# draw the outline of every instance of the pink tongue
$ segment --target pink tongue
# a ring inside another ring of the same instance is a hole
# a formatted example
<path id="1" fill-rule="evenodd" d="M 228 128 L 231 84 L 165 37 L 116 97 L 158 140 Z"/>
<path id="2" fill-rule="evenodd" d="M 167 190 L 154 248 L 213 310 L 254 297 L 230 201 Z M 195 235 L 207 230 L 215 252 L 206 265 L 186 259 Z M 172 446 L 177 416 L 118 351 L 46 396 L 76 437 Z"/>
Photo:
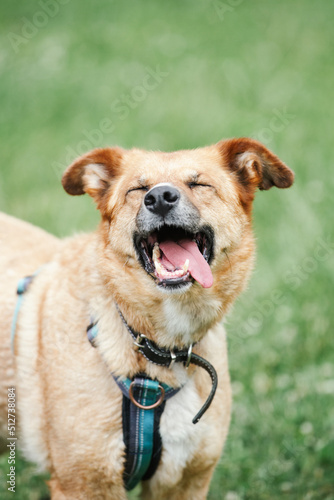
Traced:
<path id="1" fill-rule="evenodd" d="M 166 258 L 177 268 L 181 268 L 187 259 L 189 259 L 189 272 L 193 278 L 201 284 L 205 288 L 211 287 L 213 283 L 213 279 L 210 267 L 209 265 L 199 250 L 196 242 L 189 240 L 180 240 L 179 242 L 171 241 L 165 241 L 159 244 L 159 246 Z"/>

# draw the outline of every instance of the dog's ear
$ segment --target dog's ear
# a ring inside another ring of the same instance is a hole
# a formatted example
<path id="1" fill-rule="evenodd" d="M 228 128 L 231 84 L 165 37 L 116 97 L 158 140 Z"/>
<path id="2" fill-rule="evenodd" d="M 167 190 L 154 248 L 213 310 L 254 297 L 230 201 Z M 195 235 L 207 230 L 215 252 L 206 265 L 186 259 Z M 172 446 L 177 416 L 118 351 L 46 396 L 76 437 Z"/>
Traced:
<path id="1" fill-rule="evenodd" d="M 62 179 L 62 184 L 66 192 L 72 195 L 80 195 L 87 193 L 99 204 L 103 196 L 107 191 L 115 177 L 119 174 L 123 151 L 121 148 L 116 147 L 114 148 L 106 148 L 96 149 L 80 157 L 69 166 L 64 173 Z"/>
<path id="2" fill-rule="evenodd" d="M 248 138 L 235 139 L 223 140 L 217 144 L 223 157 L 224 165 L 236 174 L 239 181 L 245 187 L 257 187 L 261 190 L 267 190 L 274 186 L 281 188 L 287 188 L 292 185 L 294 178 L 294 173 L 281 160 L 258 141 Z"/>

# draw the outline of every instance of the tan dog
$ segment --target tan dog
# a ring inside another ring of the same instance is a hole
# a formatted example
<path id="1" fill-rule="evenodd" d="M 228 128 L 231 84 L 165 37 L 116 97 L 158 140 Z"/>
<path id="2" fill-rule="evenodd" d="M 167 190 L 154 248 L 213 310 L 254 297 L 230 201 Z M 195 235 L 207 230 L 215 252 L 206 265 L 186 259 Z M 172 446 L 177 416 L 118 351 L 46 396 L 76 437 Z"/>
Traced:
<path id="1" fill-rule="evenodd" d="M 26 457 L 51 472 L 50 486 L 53 499 L 126 499 L 123 477 L 125 451 L 122 430 L 122 394 L 112 375 L 133 378 L 138 372 L 181 390 L 167 401 L 160 422 L 162 452 L 158 468 L 151 479 L 142 482 L 143 499 L 205 499 L 214 468 L 220 457 L 229 426 L 231 402 L 225 335 L 221 320 L 245 285 L 253 264 L 254 244 L 251 229 L 251 208 L 256 189 L 287 188 L 293 183 L 293 172 L 261 144 L 251 139 L 232 139 L 201 149 L 168 153 L 112 148 L 94 150 L 75 161 L 65 172 L 62 183 L 66 191 L 73 195 L 90 194 L 101 212 L 101 222 L 96 232 L 61 241 L 36 228 L 5 215 L 0 216 L 0 234 L 2 353 L 0 369 L 1 389 L 1 416 L 5 438 L 7 430 L 7 387 L 16 385 L 21 441 Z M 130 327 L 166 350 L 188 349 L 194 343 L 193 351 L 211 363 L 218 373 L 218 389 L 211 405 L 197 425 L 192 420 L 206 400 L 211 389 L 210 379 L 203 369 L 190 363 L 188 370 L 182 362 L 162 367 L 148 361 L 136 346 L 117 309 L 116 304 Z M 10 326 L 15 304 L 15 290 L 18 279 L 37 270 L 41 268 L 25 295 L 18 317 L 15 341 L 15 364 L 10 349 Z M 98 321 L 97 348 L 93 348 L 87 340 L 86 329 L 92 318 Z"/>

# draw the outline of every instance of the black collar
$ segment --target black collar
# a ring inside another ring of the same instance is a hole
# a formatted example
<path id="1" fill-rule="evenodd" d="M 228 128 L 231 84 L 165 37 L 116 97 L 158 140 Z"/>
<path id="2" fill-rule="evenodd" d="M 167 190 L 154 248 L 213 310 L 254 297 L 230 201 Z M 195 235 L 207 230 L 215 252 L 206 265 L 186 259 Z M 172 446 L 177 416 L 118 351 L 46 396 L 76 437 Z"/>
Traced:
<path id="1" fill-rule="evenodd" d="M 160 366 L 168 367 L 172 367 L 174 363 L 182 362 L 187 368 L 190 363 L 198 366 L 206 370 L 210 376 L 212 381 L 212 387 L 209 395 L 203 406 L 192 421 L 195 425 L 200 419 L 209 407 L 214 397 L 218 383 L 218 377 L 215 369 L 207 360 L 192 352 L 192 344 L 187 348 L 183 350 L 176 348 L 169 350 L 158 347 L 154 342 L 150 340 L 144 335 L 136 332 L 129 326 L 124 317 L 117 304 L 115 305 L 121 318 L 132 338 L 135 345 L 140 353 L 149 361 Z"/>

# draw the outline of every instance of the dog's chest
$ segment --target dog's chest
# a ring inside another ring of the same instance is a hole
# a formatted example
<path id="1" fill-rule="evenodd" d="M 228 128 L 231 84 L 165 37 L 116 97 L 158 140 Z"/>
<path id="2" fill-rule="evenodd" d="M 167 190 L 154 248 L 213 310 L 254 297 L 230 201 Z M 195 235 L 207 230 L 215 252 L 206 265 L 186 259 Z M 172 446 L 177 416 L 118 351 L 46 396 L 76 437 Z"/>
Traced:
<path id="1" fill-rule="evenodd" d="M 182 338 L 184 345 L 190 345 L 193 341 L 193 333 L 197 330 L 199 325 L 201 322 L 201 318 L 192 314 L 191 309 L 173 300 L 168 299 L 164 301 L 163 308 L 164 321 L 166 334 L 170 338 Z"/>
<path id="2" fill-rule="evenodd" d="M 176 343 L 180 341 L 184 345 L 189 345 L 193 343 L 197 332 L 202 331 L 207 329 L 219 312 L 220 306 L 219 301 L 212 299 L 208 300 L 205 298 L 196 302 L 185 303 L 181 301 L 177 301 L 174 297 L 168 297 L 163 303 L 162 311 L 163 321 L 163 327 L 164 333 L 160 332 L 162 342 L 166 342 L 166 344 Z"/>
<path id="3" fill-rule="evenodd" d="M 205 438 L 207 427 L 204 420 L 198 424 L 194 425 L 192 420 L 202 403 L 197 391 L 194 380 L 189 379 L 183 388 L 167 402 L 164 412 L 161 418 L 160 431 L 163 446 L 162 465 L 167 467 L 171 474 L 171 478 L 177 477 L 191 460 Z"/>

